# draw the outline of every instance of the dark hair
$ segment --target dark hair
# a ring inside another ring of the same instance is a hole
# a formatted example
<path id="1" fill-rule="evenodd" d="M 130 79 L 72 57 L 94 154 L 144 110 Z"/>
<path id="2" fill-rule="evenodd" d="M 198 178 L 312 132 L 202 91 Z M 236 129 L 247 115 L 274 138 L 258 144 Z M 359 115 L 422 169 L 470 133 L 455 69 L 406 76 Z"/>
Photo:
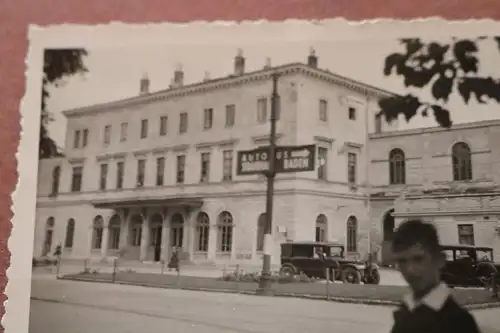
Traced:
<path id="1" fill-rule="evenodd" d="M 419 219 L 412 219 L 404 222 L 398 227 L 393 236 L 392 247 L 393 252 L 400 252 L 418 244 L 422 245 L 426 249 L 430 251 L 431 253 L 436 254 L 440 252 L 440 247 L 438 234 L 434 225 L 423 221 Z"/>

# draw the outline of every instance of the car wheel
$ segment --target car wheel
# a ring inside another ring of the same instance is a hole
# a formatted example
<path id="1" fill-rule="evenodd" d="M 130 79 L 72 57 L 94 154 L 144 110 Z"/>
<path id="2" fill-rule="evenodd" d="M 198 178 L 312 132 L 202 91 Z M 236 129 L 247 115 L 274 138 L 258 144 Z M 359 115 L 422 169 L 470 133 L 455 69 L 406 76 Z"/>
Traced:
<path id="1" fill-rule="evenodd" d="M 371 272 L 371 275 L 367 277 L 367 284 L 373 284 L 378 285 L 380 282 L 380 274 L 378 270 L 377 269 L 373 269 Z"/>
<path id="2" fill-rule="evenodd" d="M 293 277 L 295 274 L 295 272 L 293 268 L 289 266 L 285 266 L 280 269 L 280 275 L 285 276 Z"/>
<path id="3" fill-rule="evenodd" d="M 356 284 L 360 284 L 361 282 L 361 275 L 359 271 L 351 267 L 348 267 L 343 269 L 342 274 L 342 281 L 345 283 Z"/>

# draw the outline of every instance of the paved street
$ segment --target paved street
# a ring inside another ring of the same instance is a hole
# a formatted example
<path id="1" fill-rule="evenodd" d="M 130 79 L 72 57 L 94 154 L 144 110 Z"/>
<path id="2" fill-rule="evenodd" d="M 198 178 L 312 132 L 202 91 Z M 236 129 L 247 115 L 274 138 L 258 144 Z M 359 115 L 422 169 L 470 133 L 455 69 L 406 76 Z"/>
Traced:
<path id="1" fill-rule="evenodd" d="M 30 333 L 93 333 L 97 332 L 118 333 L 196 332 L 213 333 L 237 332 L 246 333 L 315 332 L 358 333 L 388 333 L 391 323 L 391 308 L 285 298 L 269 298 L 231 294 L 211 293 L 168 290 L 118 285 L 64 281 L 56 281 L 49 275 L 38 274 L 33 277 L 32 297 L 45 300 L 33 300 L 31 306 Z M 476 315 L 483 325 L 491 327 L 500 327 L 500 319 L 497 314 L 499 309 L 477 311 Z M 497 331 L 486 329 L 482 333 L 492 333 Z"/>

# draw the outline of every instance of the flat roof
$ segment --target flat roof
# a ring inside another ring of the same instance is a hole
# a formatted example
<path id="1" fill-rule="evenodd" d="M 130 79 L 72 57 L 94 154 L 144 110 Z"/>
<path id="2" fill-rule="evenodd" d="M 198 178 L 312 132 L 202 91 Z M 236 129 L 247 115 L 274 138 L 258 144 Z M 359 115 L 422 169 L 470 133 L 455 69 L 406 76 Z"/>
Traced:
<path id="1" fill-rule="evenodd" d="M 282 74 L 293 74 L 295 70 L 301 70 L 306 71 L 316 78 L 322 78 L 333 81 L 334 83 L 343 84 L 349 86 L 354 90 L 361 89 L 381 97 L 398 96 L 395 93 L 342 76 L 331 72 L 327 70 L 310 66 L 306 64 L 297 62 L 258 70 L 244 73 L 240 75 L 231 74 L 226 76 L 185 85 L 177 87 L 173 87 L 143 95 L 139 95 L 124 99 L 91 105 L 67 110 L 62 112 L 66 117 L 77 115 L 125 107 L 168 98 L 173 97 L 178 97 L 197 92 L 205 88 L 210 88 L 213 86 L 221 87 L 226 84 L 245 82 L 252 81 L 255 79 L 263 79 L 268 77 L 275 72 Z"/>

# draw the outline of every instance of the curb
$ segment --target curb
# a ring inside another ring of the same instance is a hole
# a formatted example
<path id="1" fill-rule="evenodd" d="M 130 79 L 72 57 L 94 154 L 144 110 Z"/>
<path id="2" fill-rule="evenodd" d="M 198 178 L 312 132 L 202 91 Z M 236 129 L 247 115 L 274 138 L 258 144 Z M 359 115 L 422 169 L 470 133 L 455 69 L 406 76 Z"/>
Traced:
<path id="1" fill-rule="evenodd" d="M 192 291 L 199 291 L 220 293 L 237 294 L 257 296 L 255 291 L 250 291 L 230 289 L 209 288 L 199 287 L 186 287 L 175 285 L 155 284 L 149 283 L 133 282 L 117 281 L 113 282 L 106 279 L 96 279 L 80 277 L 58 277 L 57 279 L 61 280 L 87 282 L 102 283 L 136 286 L 151 288 L 170 289 Z M 402 303 L 398 301 L 374 299 L 369 299 L 346 297 L 320 295 L 302 294 L 275 292 L 272 296 L 277 297 L 300 298 L 298 299 L 320 300 L 340 303 L 395 307 Z M 469 310 L 478 310 L 496 308 L 500 308 L 500 301 L 496 302 L 482 303 L 464 305 L 464 307 Z"/>

